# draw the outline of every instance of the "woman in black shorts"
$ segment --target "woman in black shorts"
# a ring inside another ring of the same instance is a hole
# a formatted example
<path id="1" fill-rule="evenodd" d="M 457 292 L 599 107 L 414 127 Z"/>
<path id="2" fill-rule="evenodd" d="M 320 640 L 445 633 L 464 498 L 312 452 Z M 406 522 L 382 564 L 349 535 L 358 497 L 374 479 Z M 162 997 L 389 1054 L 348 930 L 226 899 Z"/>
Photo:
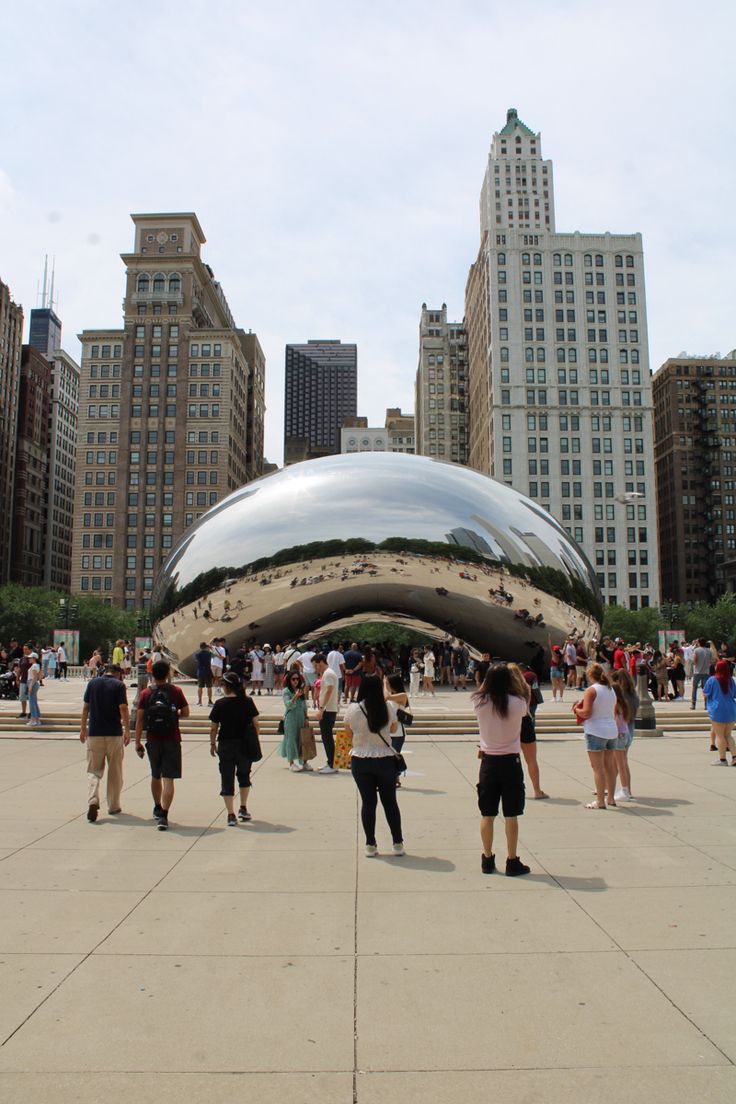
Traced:
<path id="1" fill-rule="evenodd" d="M 521 669 L 518 665 L 510 663 L 508 667 L 514 689 L 513 693 L 526 698 L 528 709 L 528 714 L 522 718 L 521 733 L 521 749 L 533 789 L 535 799 L 546 799 L 549 795 L 541 789 L 537 752 L 535 721 L 537 705 L 533 691 L 534 687 L 538 688 L 536 676 L 529 668 Z"/>
<path id="2" fill-rule="evenodd" d="M 247 697 L 237 673 L 230 671 L 223 676 L 222 683 L 224 696 L 215 703 L 210 714 L 210 753 L 213 757 L 218 756 L 221 779 L 221 794 L 227 807 L 227 826 L 237 826 L 239 820 L 245 822 L 252 820 L 247 804 L 251 786 L 250 773 L 252 763 L 262 758 L 259 737 L 258 711 L 252 698 Z M 236 773 L 240 790 L 240 807 L 236 817 L 234 807 L 235 779 Z"/>

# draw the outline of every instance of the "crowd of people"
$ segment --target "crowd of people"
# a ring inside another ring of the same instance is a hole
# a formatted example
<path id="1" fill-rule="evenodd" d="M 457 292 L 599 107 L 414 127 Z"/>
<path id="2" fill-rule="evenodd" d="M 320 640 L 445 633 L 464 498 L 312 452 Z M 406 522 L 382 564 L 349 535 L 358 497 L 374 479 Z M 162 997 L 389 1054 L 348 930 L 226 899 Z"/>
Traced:
<path id="1" fill-rule="evenodd" d="M 474 658 L 462 640 L 392 650 L 389 645 L 294 643 L 242 646 L 231 655 L 224 637 L 202 642 L 196 654 L 198 704 L 210 707 L 210 752 L 217 759 L 228 827 L 250 821 L 251 766 L 262 757 L 256 696 L 280 694 L 283 706 L 278 753 L 293 773 L 310 772 L 317 753 L 310 719 L 317 721 L 326 761 L 316 773 L 336 774 L 336 725 L 342 710 L 338 739 L 350 747 L 349 764 L 360 797 L 366 856 L 377 855 L 376 818 L 380 801 L 391 834 L 393 855 L 405 853 L 398 792 L 406 765 L 401 752 L 412 720 L 412 698 L 434 694 L 436 686 L 470 691 L 479 732 L 478 804 L 481 818 L 482 872 L 495 872 L 494 825 L 502 810 L 507 848 L 506 875 L 519 877 L 530 870 L 518 856 L 518 821 L 526 802 L 525 768 L 535 799 L 544 799 L 536 750 L 535 713 L 542 700 L 541 675 L 531 664 L 508 663 L 487 653 Z M 571 635 L 563 644 L 550 644 L 548 660 L 553 700 L 569 689 L 577 692 L 572 707 L 586 744 L 595 797 L 585 808 L 605 811 L 633 798 L 629 757 L 639 703 L 636 680 L 643 677 L 655 698 L 684 699 L 686 681 L 691 681 L 691 708 L 696 709 L 699 688 L 711 722 L 710 748 L 718 751 L 717 765 L 736 765 L 734 661 L 725 645 L 717 649 L 707 640 L 669 644 L 666 650 L 607 637 L 589 645 Z M 117 640 L 108 664 L 96 650 L 88 662 L 80 738 L 87 746 L 87 819 L 94 824 L 100 810 L 100 783 L 107 767 L 107 806 L 111 817 L 121 812 L 123 750 L 133 737 L 137 754 L 149 759 L 154 822 L 165 831 L 182 762 L 180 720 L 189 715 L 189 704 L 161 650 L 140 651 L 133 673 L 132 649 Z M 14 641 L 0 650 L 31 726 L 39 724 L 38 691 L 51 669 L 66 677 L 58 649 L 41 649 Z M 124 680 L 130 675 L 136 690 L 131 719 Z"/>

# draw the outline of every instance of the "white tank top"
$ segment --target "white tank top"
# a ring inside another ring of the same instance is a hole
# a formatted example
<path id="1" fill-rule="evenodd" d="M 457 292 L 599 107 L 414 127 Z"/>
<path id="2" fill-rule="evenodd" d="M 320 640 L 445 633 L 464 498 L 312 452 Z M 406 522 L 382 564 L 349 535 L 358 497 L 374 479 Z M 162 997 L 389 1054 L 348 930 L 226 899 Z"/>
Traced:
<path id="1" fill-rule="evenodd" d="M 592 687 L 595 693 L 591 715 L 584 722 L 584 731 L 586 735 L 596 736 L 602 739 L 615 739 L 618 735 L 617 725 L 614 714 L 616 703 L 616 695 L 613 688 L 594 683 Z"/>

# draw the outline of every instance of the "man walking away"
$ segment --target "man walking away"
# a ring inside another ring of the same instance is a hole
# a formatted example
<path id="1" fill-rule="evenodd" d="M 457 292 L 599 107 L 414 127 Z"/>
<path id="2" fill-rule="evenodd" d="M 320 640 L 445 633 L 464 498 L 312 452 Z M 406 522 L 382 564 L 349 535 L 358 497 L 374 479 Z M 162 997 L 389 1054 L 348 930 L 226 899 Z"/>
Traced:
<path id="1" fill-rule="evenodd" d="M 107 800 L 109 814 L 114 815 L 121 811 L 120 802 L 123 780 L 123 750 L 130 740 L 129 726 L 130 722 L 126 691 L 122 678 L 122 668 L 112 665 L 100 677 L 90 680 L 85 687 L 80 732 L 80 741 L 87 744 L 87 762 L 88 796 L 87 819 L 92 823 L 97 820 L 100 805 L 99 786 L 107 763 Z"/>
<path id="2" fill-rule="evenodd" d="M 136 753 L 143 758 L 142 735 L 146 732 L 146 745 L 151 771 L 151 790 L 154 802 L 153 815 L 159 830 L 166 830 L 168 826 L 168 815 L 174 796 L 175 780 L 181 778 L 181 737 L 178 718 L 188 717 L 190 710 L 184 694 L 180 688 L 170 683 L 170 665 L 164 660 L 160 660 L 152 666 L 153 686 L 143 691 L 140 696 L 137 709 L 135 739 Z"/>
<path id="3" fill-rule="evenodd" d="M 321 652 L 315 654 L 312 661 L 315 670 L 320 680 L 319 703 L 318 715 L 320 728 L 320 733 L 327 759 L 326 765 L 320 768 L 318 773 L 327 774 L 337 773 L 334 767 L 334 756 L 335 746 L 333 734 L 339 700 L 339 684 L 337 675 L 328 665 L 326 656 Z"/>
<path id="4" fill-rule="evenodd" d="M 691 709 L 695 711 L 698 685 L 704 686 L 710 674 L 710 669 L 712 661 L 712 655 L 705 639 L 700 637 L 697 642 L 697 646 L 693 649 L 692 656 L 693 677 L 692 686 Z"/>
<path id="5" fill-rule="evenodd" d="M 57 677 L 62 678 L 66 681 L 68 677 L 68 670 L 67 655 L 64 641 L 62 641 L 57 650 Z"/>

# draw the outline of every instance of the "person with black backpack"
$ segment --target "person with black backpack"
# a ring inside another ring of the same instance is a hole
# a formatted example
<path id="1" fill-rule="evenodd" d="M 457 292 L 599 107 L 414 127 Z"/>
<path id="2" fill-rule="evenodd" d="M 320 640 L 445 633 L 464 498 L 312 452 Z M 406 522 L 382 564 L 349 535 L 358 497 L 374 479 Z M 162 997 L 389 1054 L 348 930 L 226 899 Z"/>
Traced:
<path id="1" fill-rule="evenodd" d="M 153 664 L 151 672 L 154 686 L 142 691 L 138 700 L 135 737 L 136 752 L 142 758 L 144 754 L 142 735 L 146 732 L 146 745 L 151 771 L 151 790 L 154 802 L 153 816 L 160 831 L 168 829 L 168 814 L 173 800 L 175 780 L 181 778 L 181 737 L 178 719 L 188 717 L 190 712 L 187 700 L 182 690 L 170 682 L 170 664 L 163 659 Z"/>

